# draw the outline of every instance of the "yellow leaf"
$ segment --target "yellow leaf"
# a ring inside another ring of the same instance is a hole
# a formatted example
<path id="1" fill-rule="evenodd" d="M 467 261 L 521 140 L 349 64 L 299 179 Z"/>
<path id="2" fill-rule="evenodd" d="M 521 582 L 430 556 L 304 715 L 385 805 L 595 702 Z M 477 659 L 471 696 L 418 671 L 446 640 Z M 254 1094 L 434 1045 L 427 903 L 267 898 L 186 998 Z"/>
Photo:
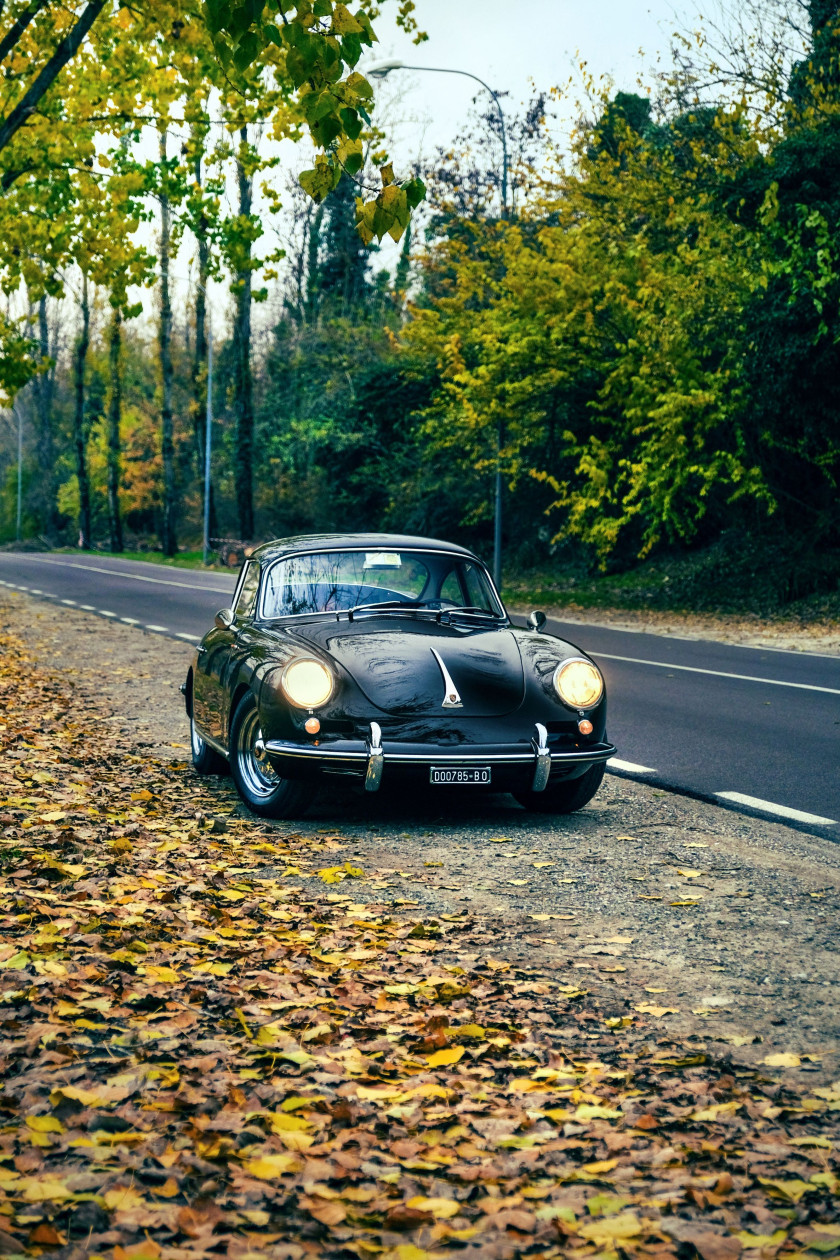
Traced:
<path id="1" fill-rule="evenodd" d="M 647 1003 L 642 1003 L 635 1006 L 634 1010 L 641 1013 L 648 1014 L 656 1018 L 661 1018 L 667 1014 L 674 1014 L 679 1013 L 678 1009 L 658 1006 Z"/>
<path id="2" fill-rule="evenodd" d="M 778 1180 L 759 1177 L 759 1182 L 790 1202 L 797 1203 L 806 1193 L 819 1191 L 819 1187 L 800 1179 Z"/>
<path id="3" fill-rule="evenodd" d="M 833 1149 L 833 1143 L 827 1138 L 820 1136 L 812 1137 L 811 1136 L 793 1138 L 788 1140 L 790 1145 L 802 1147 L 816 1147 L 826 1149 Z"/>
<path id="4" fill-rule="evenodd" d="M 728 1103 L 716 1104 L 692 1113 L 689 1118 L 695 1121 L 716 1121 L 720 1116 L 733 1115 L 741 1108 L 742 1104 L 735 1102 L 726 1102 Z"/>
<path id="5" fill-rule="evenodd" d="M 41 814 L 40 817 L 41 821 L 48 822 L 53 822 L 60 821 L 66 818 L 66 813 L 63 811 L 51 811 Z"/>
<path id="6" fill-rule="evenodd" d="M 464 1046 L 459 1046 L 440 1050 L 427 1057 L 428 1066 L 432 1068 L 440 1066 L 448 1066 L 456 1063 L 461 1059 L 465 1052 Z"/>
<path id="7" fill-rule="evenodd" d="M 607 1159 L 583 1165 L 584 1171 L 591 1174 L 595 1174 L 608 1172 L 615 1168 L 619 1161 L 616 1159 Z"/>
<path id="8" fill-rule="evenodd" d="M 145 968 L 145 975 L 156 982 L 167 983 L 175 983 L 179 981 L 181 977 L 177 971 L 172 968 L 167 966 L 147 965 Z"/>
<path id="9" fill-rule="evenodd" d="M 299 1158 L 290 1154 L 268 1154 L 246 1162 L 243 1166 L 246 1173 L 261 1180 L 273 1180 L 287 1173 L 300 1171 L 302 1166 Z"/>
<path id="10" fill-rule="evenodd" d="M 26 1121 L 27 1127 L 32 1131 L 38 1133 L 65 1133 L 65 1128 L 56 1117 L 49 1115 L 27 1116 Z"/>
<path id="11" fill-rule="evenodd" d="M 512 837 L 494 837 L 489 840 L 489 842 L 494 843 L 506 843 L 512 841 Z"/>
<path id="12" fill-rule="evenodd" d="M 597 1243 L 609 1243 L 634 1237 L 641 1232 L 642 1226 L 635 1214 L 631 1212 L 625 1212 L 613 1217 L 586 1223 L 578 1227 L 578 1234 L 582 1237 Z"/>
<path id="13" fill-rule="evenodd" d="M 65 1184 L 56 1178 L 47 1177 L 43 1179 L 34 1178 L 24 1178 L 15 1183 L 14 1192 L 17 1195 L 22 1193 L 27 1202 L 46 1202 L 50 1201 L 59 1202 L 73 1198 L 73 1193 L 67 1188 Z"/>
<path id="14" fill-rule="evenodd" d="M 788 1233 L 783 1229 L 775 1230 L 772 1235 L 756 1235 L 752 1234 L 748 1231 L 739 1231 L 734 1235 L 742 1244 L 745 1249 L 755 1249 L 773 1245 L 777 1245 L 786 1239 Z"/>
<path id="15" fill-rule="evenodd" d="M 305 1119 L 283 1112 L 279 1113 L 270 1113 L 268 1118 L 273 1132 L 277 1134 L 290 1131 L 306 1131 L 312 1127 Z"/>
<path id="16" fill-rule="evenodd" d="M 131 1186 L 116 1186 L 104 1192 L 103 1198 L 106 1208 L 110 1211 L 132 1211 L 150 1208 L 148 1201 Z"/>
<path id="17" fill-rule="evenodd" d="M 689 879 L 697 878 L 705 873 L 702 870 L 694 869 L 687 869 L 677 868 L 677 874 Z"/>
<path id="18" fill-rule="evenodd" d="M 774 1067 L 797 1067 L 801 1065 L 801 1060 L 799 1056 L 795 1054 L 787 1052 L 782 1052 L 767 1056 L 760 1061 L 764 1065 Z"/>
<path id="19" fill-rule="evenodd" d="M 698 904 L 699 899 L 690 900 L 672 901 L 668 904 L 673 907 L 687 907 L 696 908 Z"/>
<path id="20" fill-rule="evenodd" d="M 446 1198 L 428 1198 L 421 1196 L 415 1196 L 407 1201 L 407 1207 L 430 1213 L 437 1219 L 446 1219 L 458 1215 L 461 1210 L 461 1205 L 456 1201 Z"/>
<path id="21" fill-rule="evenodd" d="M 138 801 L 145 801 L 154 799 L 153 793 L 146 789 L 142 789 L 131 793 L 131 799 Z"/>

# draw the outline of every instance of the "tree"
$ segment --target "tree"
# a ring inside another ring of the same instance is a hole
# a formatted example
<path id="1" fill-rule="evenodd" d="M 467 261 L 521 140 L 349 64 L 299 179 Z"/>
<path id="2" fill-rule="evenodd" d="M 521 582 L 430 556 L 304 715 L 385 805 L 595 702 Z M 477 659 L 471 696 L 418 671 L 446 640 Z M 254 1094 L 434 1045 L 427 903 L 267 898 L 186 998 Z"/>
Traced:
<path id="1" fill-rule="evenodd" d="M 73 438 L 79 501 L 79 547 L 86 549 L 91 548 L 92 534 L 91 500 L 87 453 L 87 435 L 85 429 L 85 409 L 86 397 L 85 386 L 87 359 L 90 346 L 90 307 L 88 277 L 82 272 L 82 286 L 79 304 L 82 321 L 74 349 L 73 364 L 74 403 Z"/>

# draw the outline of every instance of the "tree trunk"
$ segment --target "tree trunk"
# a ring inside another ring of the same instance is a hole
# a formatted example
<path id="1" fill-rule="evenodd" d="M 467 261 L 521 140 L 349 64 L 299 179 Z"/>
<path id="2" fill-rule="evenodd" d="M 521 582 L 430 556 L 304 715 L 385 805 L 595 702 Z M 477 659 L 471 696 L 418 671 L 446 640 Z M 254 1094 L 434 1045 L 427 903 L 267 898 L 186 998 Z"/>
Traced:
<path id="1" fill-rule="evenodd" d="M 192 404 L 194 439 L 199 481 L 204 487 L 205 471 L 207 394 L 208 385 L 207 370 L 208 339 L 212 334 L 208 318 L 207 288 L 210 269 L 210 250 L 206 220 L 203 215 L 195 228 L 198 256 L 198 280 L 195 302 L 195 342 L 192 369 Z M 209 531 L 211 536 L 217 534 L 217 527 L 212 479 L 210 493 Z M 194 177 L 196 186 L 200 188 L 202 175 L 201 154 L 197 153 L 194 164 Z"/>
<path id="2" fill-rule="evenodd" d="M 251 340 L 251 299 L 252 281 L 250 240 L 242 245 L 241 264 L 236 276 L 233 347 L 234 399 L 236 423 L 234 473 L 239 529 L 242 540 L 250 540 L 254 534 L 253 477 L 254 422 L 253 399 L 253 384 L 250 358 Z M 252 181 L 243 164 L 243 151 L 248 143 L 247 126 L 240 130 L 241 147 L 237 159 L 240 219 L 246 220 L 250 217 L 252 200 Z"/>
<path id="3" fill-rule="evenodd" d="M 56 502 L 56 484 L 53 418 L 54 368 L 50 366 L 35 378 L 35 394 L 38 418 L 38 461 L 40 469 L 40 513 L 45 534 L 53 541 L 58 529 L 58 516 Z M 38 306 L 39 350 L 42 363 L 50 360 L 49 328 L 46 296 L 41 296 Z"/>
<path id="4" fill-rule="evenodd" d="M 120 432 L 121 410 L 121 365 L 122 315 L 118 306 L 113 308 L 109 339 L 109 393 L 108 416 L 107 486 L 110 546 L 111 552 L 121 552 L 123 548 L 123 537 L 119 497 L 119 489 L 121 470 L 121 445 Z"/>
<path id="5" fill-rule="evenodd" d="M 88 550 L 91 545 L 91 508 L 84 421 L 85 415 L 85 377 L 86 363 L 90 342 L 90 311 L 87 276 L 83 274 L 83 282 L 81 303 L 82 327 L 76 343 L 74 357 L 74 390 L 75 394 L 74 431 L 75 458 L 79 497 L 79 547 Z"/>
<path id="6" fill-rule="evenodd" d="M 159 344 L 162 384 L 161 439 L 163 470 L 163 514 L 161 542 L 164 555 L 171 557 L 177 553 L 176 524 L 176 486 L 172 396 L 173 392 L 172 335 L 172 316 L 169 277 L 171 242 L 171 212 L 167 188 L 166 149 L 167 134 L 164 129 L 160 134 L 160 153 L 162 186 L 160 202 L 161 206 L 160 265 L 161 279 L 161 305 L 159 331 Z"/>

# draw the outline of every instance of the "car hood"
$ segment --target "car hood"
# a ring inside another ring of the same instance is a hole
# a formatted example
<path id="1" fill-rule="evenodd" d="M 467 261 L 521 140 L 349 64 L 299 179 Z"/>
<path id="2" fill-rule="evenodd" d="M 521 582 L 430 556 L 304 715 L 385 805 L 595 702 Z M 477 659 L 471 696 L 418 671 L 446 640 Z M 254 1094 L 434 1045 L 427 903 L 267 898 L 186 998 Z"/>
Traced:
<path id="1" fill-rule="evenodd" d="M 463 628 L 419 619 L 389 615 L 339 623 L 316 621 L 288 628 L 287 635 L 303 647 L 309 643 L 327 653 L 352 676 L 360 690 L 373 705 L 389 714 L 405 716 L 450 711 L 464 717 L 493 717 L 506 715 L 520 706 L 524 696 L 524 670 L 515 636 L 508 628 Z M 443 673 L 433 650 L 440 656 L 462 702 L 460 708 L 443 708 L 446 695 Z"/>

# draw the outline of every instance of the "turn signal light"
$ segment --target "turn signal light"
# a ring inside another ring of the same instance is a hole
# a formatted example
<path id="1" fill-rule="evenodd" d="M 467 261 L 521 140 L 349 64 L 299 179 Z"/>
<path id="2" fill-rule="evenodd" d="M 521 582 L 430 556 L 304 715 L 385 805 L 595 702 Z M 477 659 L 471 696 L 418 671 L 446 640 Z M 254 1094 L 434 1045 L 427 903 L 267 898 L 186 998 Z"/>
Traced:
<path id="1" fill-rule="evenodd" d="M 579 732 L 583 735 L 590 735 L 593 730 L 593 724 L 588 719 L 584 719 L 578 722 L 578 726 Z"/>
<path id="2" fill-rule="evenodd" d="M 318 718 L 314 717 L 310 717 L 305 723 L 305 729 L 309 735 L 317 735 L 320 730 L 320 722 Z"/>

